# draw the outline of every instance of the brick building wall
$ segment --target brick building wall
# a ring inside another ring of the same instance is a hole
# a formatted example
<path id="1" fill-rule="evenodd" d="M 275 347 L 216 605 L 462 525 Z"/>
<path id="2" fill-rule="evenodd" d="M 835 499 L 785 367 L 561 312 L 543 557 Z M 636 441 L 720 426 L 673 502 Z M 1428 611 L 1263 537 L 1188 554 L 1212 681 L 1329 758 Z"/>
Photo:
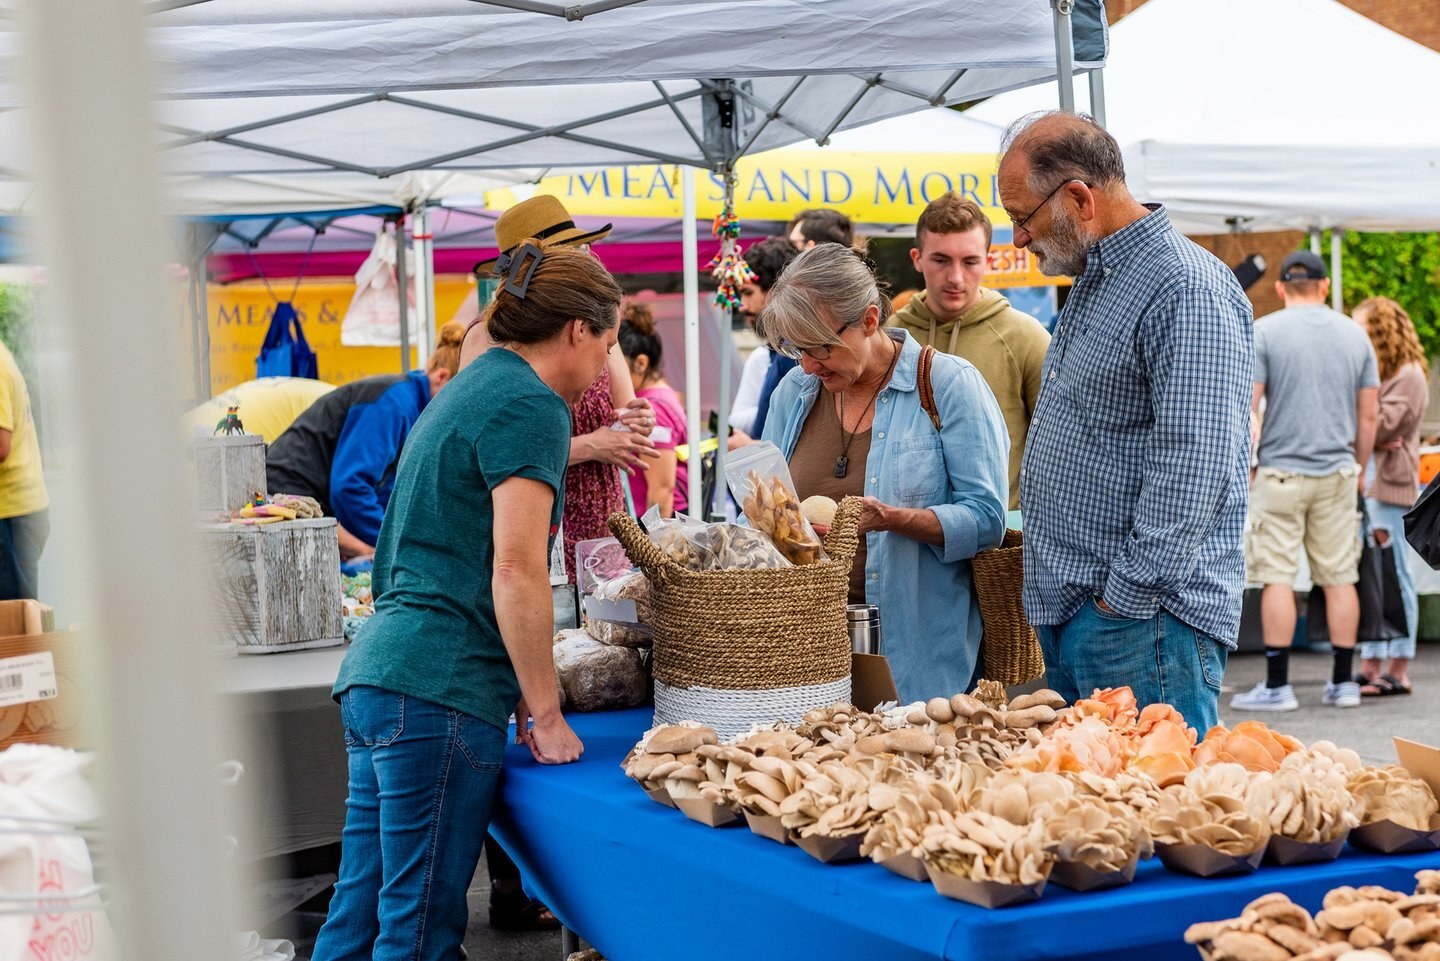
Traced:
<path id="1" fill-rule="evenodd" d="M 1271 233 L 1193 237 L 1195 241 L 1232 266 L 1254 252 L 1262 254 L 1270 265 L 1266 275 L 1247 291 L 1257 318 L 1280 308 L 1281 304 L 1273 289 L 1280 263 L 1285 255 L 1303 245 L 1307 239 L 1301 231 Z M 1440 0 L 1338 0 L 1346 6 L 1394 31 L 1440 52 Z M 1111 25 L 1145 4 L 1148 0 L 1106 0 L 1107 15 Z M 1329 252 L 1327 248 L 1321 252 L 1328 262 Z"/>

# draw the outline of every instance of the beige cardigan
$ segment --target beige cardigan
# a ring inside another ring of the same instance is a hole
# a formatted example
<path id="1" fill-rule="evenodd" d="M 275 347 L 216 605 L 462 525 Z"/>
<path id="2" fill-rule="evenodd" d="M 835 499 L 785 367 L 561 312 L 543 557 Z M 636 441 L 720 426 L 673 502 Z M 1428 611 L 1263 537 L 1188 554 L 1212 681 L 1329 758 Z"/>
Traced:
<path id="1" fill-rule="evenodd" d="M 1386 504 L 1411 507 L 1416 499 L 1419 473 L 1419 426 L 1428 406 L 1429 392 L 1425 373 L 1419 364 L 1413 362 L 1404 365 L 1379 387 L 1379 411 L 1374 450 L 1375 479 L 1366 494 Z M 1392 449 L 1382 449 L 1397 439 L 1402 440 L 1402 446 Z"/>

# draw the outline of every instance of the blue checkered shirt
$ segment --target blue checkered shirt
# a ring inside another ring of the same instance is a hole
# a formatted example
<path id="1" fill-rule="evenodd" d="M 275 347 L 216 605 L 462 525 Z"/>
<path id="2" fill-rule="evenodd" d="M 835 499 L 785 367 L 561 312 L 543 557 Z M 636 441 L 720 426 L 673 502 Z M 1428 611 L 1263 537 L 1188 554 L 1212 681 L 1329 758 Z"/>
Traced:
<path id="1" fill-rule="evenodd" d="M 1043 367 L 1043 384 L 1029 432 L 1021 469 L 1021 497 L 1024 514 L 1024 606 L 1032 624 L 1061 625 L 1094 596 L 1127 617 L 1149 618 L 1161 609 L 1233 648 L 1238 632 L 1244 578 L 1243 535 L 1248 489 L 1249 412 L 1252 390 L 1252 308 L 1228 267 L 1174 230 L 1162 208 L 1151 206 L 1152 213 L 1095 244 L 1062 312 Z"/>

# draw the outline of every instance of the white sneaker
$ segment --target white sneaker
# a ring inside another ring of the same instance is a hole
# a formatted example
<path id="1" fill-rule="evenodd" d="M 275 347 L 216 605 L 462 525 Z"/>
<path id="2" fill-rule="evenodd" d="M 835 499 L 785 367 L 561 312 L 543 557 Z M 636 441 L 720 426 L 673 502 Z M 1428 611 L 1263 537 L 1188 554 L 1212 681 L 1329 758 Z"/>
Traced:
<path id="1" fill-rule="evenodd" d="M 1361 696 L 1360 685 L 1353 681 L 1348 681 L 1337 684 L 1327 681 L 1322 697 L 1322 704 L 1330 706 L 1343 707 L 1358 707 L 1361 703 Z"/>
<path id="2" fill-rule="evenodd" d="M 1253 711 L 1266 711 L 1279 712 L 1296 710 L 1299 706 L 1291 685 L 1287 684 L 1277 688 L 1269 688 L 1261 681 L 1249 692 L 1234 695 L 1230 705 L 1232 710 Z"/>

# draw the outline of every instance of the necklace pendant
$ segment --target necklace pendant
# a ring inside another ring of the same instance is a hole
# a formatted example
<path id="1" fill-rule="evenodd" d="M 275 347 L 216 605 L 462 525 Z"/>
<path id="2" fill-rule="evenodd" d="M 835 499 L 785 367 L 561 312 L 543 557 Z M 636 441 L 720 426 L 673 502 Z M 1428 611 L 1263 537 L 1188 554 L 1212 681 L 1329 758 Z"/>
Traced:
<path id="1" fill-rule="evenodd" d="M 842 453 L 835 461 L 833 476 L 838 479 L 845 478 L 848 470 L 848 456 Z"/>

